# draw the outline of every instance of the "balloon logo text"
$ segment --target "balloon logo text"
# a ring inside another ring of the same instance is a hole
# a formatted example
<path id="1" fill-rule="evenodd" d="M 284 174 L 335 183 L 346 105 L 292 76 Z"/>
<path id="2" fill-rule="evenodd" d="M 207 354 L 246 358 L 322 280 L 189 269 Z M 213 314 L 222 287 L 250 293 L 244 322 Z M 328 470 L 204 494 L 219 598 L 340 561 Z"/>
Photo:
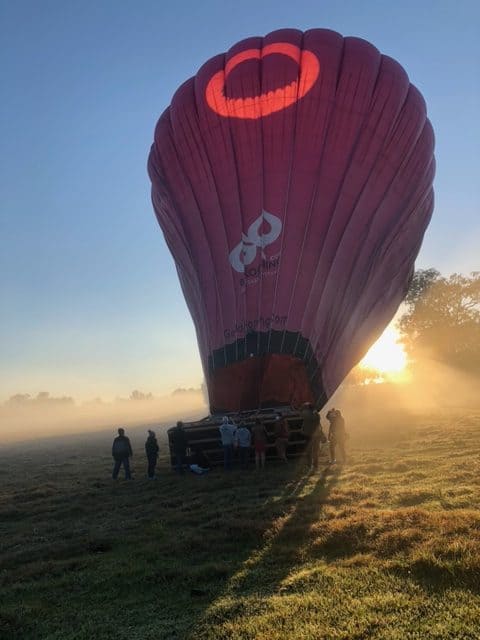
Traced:
<path id="1" fill-rule="evenodd" d="M 257 119 L 287 108 L 302 98 L 311 90 L 318 78 L 320 71 L 320 64 L 318 58 L 312 51 L 302 50 L 297 46 L 287 43 L 273 43 L 261 49 L 248 49 L 233 56 L 227 63 L 223 69 L 214 74 L 208 83 L 205 92 L 206 101 L 210 108 L 219 115 L 225 117 L 244 119 Z M 232 70 L 244 61 L 255 59 L 260 59 L 273 54 L 279 54 L 289 57 L 298 64 L 300 71 L 299 79 L 277 89 L 246 98 L 226 98 L 225 93 L 225 83 Z"/>
<path id="2" fill-rule="evenodd" d="M 250 225 L 247 234 L 242 233 L 242 239 L 238 245 L 230 252 L 229 259 L 232 266 L 238 273 L 245 273 L 245 266 L 250 264 L 256 259 L 258 247 L 262 253 L 262 257 L 265 258 L 263 251 L 264 248 L 274 242 L 280 235 L 282 228 L 282 222 L 278 217 L 265 211 L 263 211 L 259 217 Z M 267 233 L 258 233 L 263 222 L 267 222 L 271 228 Z"/>

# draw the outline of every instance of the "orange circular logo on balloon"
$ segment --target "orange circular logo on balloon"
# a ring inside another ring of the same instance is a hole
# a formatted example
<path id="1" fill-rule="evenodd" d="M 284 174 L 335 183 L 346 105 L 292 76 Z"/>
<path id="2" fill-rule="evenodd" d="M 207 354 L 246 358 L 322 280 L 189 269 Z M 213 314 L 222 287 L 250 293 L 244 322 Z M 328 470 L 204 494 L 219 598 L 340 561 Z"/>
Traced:
<path id="1" fill-rule="evenodd" d="M 297 46 L 287 43 L 273 43 L 261 49 L 248 49 L 237 54 L 231 58 L 223 69 L 214 74 L 208 83 L 205 92 L 205 96 L 207 103 L 212 110 L 218 114 L 225 117 L 245 119 L 257 119 L 287 108 L 305 96 L 315 83 L 320 73 L 320 64 L 316 55 L 312 51 L 302 50 Z M 256 96 L 244 98 L 227 98 L 224 93 L 225 83 L 232 70 L 243 62 L 253 59 L 260 59 L 272 54 L 280 54 L 289 57 L 299 65 L 300 71 L 299 79 L 293 81 L 289 84 L 271 91 Z"/>

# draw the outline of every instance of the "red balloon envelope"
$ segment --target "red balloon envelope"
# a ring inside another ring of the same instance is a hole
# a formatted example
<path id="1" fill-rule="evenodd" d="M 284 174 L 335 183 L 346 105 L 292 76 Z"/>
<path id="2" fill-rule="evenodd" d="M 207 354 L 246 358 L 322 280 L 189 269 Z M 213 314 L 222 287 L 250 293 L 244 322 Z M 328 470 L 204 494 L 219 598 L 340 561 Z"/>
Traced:
<path id="1" fill-rule="evenodd" d="M 182 288 L 195 325 L 213 412 L 313 401 L 321 407 L 390 321 L 407 290 L 421 242 L 433 209 L 434 137 L 422 96 L 411 84 L 403 68 L 366 41 L 317 28 L 303 33 L 296 30 L 280 30 L 261 38 L 250 38 L 208 61 L 196 75 L 179 88 L 157 125 L 148 164 L 155 212 L 177 267 Z"/>

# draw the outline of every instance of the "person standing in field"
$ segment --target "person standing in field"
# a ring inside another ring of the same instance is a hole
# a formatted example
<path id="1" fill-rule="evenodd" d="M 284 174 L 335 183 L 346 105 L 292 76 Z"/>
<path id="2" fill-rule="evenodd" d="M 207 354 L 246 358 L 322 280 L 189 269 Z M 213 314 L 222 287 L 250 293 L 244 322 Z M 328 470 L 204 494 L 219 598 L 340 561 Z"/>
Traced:
<path id="1" fill-rule="evenodd" d="M 112 456 L 114 460 L 114 466 L 112 474 L 112 479 L 117 479 L 121 466 L 123 465 L 125 473 L 125 479 L 130 480 L 131 478 L 131 474 L 129 460 L 133 455 L 131 444 L 129 438 L 125 436 L 125 430 L 122 428 L 118 428 L 118 436 L 114 439 L 112 447 Z"/>
<path id="2" fill-rule="evenodd" d="M 145 443 L 145 449 L 147 457 L 148 464 L 147 471 L 147 475 L 149 479 L 155 479 L 155 470 L 157 463 L 159 448 L 157 440 L 155 434 L 152 430 L 148 430 L 148 434 L 149 434 Z"/>
<path id="3" fill-rule="evenodd" d="M 253 427 L 253 439 L 255 454 L 255 461 L 256 469 L 264 469 L 265 465 L 266 450 L 267 444 L 267 433 L 264 424 L 257 418 Z"/>
<path id="4" fill-rule="evenodd" d="M 306 454 L 310 464 L 312 472 L 318 470 L 319 460 L 319 454 L 321 445 L 325 443 L 326 439 L 321 426 L 320 416 L 311 403 L 305 403 L 301 413 L 303 419 L 302 430 L 307 439 Z"/>
<path id="5" fill-rule="evenodd" d="M 286 421 L 279 412 L 275 419 L 274 425 L 275 431 L 275 444 L 278 457 L 282 461 L 287 462 L 286 452 L 286 448 L 289 436 L 289 432 L 288 425 Z"/>
<path id="6" fill-rule="evenodd" d="M 235 439 L 236 429 L 237 431 L 236 425 L 229 421 L 229 417 L 223 416 L 222 423 L 219 428 L 224 456 L 224 469 L 227 471 L 232 468 L 233 454 L 233 450 Z"/>
<path id="7" fill-rule="evenodd" d="M 171 442 L 175 459 L 175 470 L 179 473 L 183 473 L 186 457 L 186 452 L 188 444 L 187 434 L 185 432 L 183 422 L 178 421 L 170 433 Z"/>
<path id="8" fill-rule="evenodd" d="M 242 422 L 236 431 L 235 438 L 235 444 L 238 449 L 240 465 L 242 469 L 246 469 L 248 465 L 250 455 L 251 443 L 251 435 L 250 431 L 247 426 Z"/>
<path id="9" fill-rule="evenodd" d="M 345 444 L 346 440 L 345 421 L 341 413 L 338 409 L 332 408 L 327 412 L 327 418 L 330 424 L 328 437 L 330 453 L 330 464 L 334 464 L 337 462 L 336 457 L 336 452 L 337 448 L 340 453 L 343 463 L 347 462 Z"/>

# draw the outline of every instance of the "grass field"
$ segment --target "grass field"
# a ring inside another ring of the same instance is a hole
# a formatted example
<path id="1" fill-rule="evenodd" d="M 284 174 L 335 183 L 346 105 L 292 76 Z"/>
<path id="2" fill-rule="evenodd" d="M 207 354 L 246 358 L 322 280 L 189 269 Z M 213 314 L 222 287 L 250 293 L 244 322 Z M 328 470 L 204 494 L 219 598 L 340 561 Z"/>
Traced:
<path id="1" fill-rule="evenodd" d="M 0 483 L 0 637 L 4 640 L 103 640 L 214 639 L 257 640 L 298 639 L 480 639 L 480 415 L 471 413 L 462 417 L 434 416 L 419 418 L 394 426 L 386 424 L 377 437 L 357 432 L 351 441 L 351 462 L 311 476 L 301 462 L 291 462 L 287 467 L 271 464 L 263 473 L 215 470 L 206 476 L 176 476 L 168 469 L 164 446 L 157 482 L 144 480 L 143 432 L 135 434 L 135 480 L 111 482 L 110 435 L 88 442 L 44 442 L 35 447 L 1 450 Z"/>

